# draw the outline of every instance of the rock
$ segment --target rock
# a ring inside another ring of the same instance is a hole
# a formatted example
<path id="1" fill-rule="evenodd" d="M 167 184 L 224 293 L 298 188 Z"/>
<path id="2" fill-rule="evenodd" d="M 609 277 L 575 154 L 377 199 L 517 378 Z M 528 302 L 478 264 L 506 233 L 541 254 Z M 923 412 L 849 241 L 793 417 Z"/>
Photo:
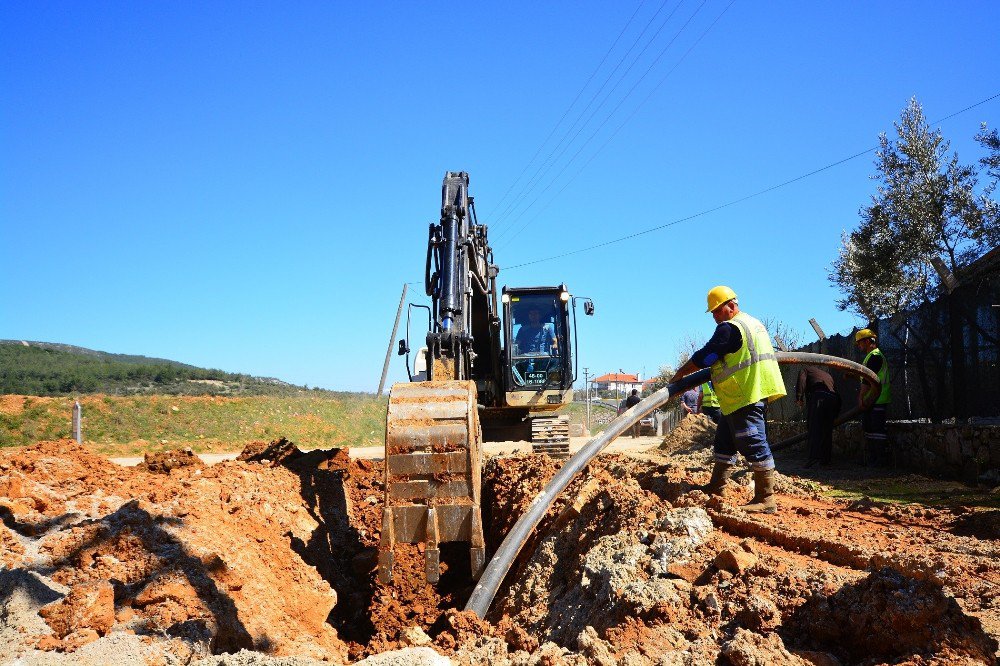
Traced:
<path id="1" fill-rule="evenodd" d="M 593 627 L 588 626 L 580 634 L 577 639 L 577 650 L 587 657 L 588 663 L 597 666 L 618 666 L 618 662 L 613 655 L 610 644 L 600 639 Z"/>
<path id="2" fill-rule="evenodd" d="M 740 574 L 756 564 L 758 560 L 756 555 L 741 549 L 732 550 L 727 549 L 720 552 L 714 560 L 714 564 L 718 569 L 728 571 L 735 574 Z"/>
<path id="3" fill-rule="evenodd" d="M 204 467 L 205 463 L 189 448 L 157 452 L 149 452 L 145 453 L 143 462 L 137 465 L 137 469 L 142 469 L 151 473 L 162 474 L 169 474 L 171 470 L 186 467 Z"/>
<path id="4" fill-rule="evenodd" d="M 508 644 L 516 650 L 521 650 L 527 653 L 531 653 L 538 649 L 540 644 L 537 637 L 529 633 L 522 627 L 515 625 L 506 631 L 504 637 Z"/>
<path id="5" fill-rule="evenodd" d="M 649 658 L 643 654 L 633 650 L 631 650 L 624 653 L 619 662 L 619 666 L 655 666 L 654 662 Z"/>
<path id="6" fill-rule="evenodd" d="M 586 666 L 587 662 L 583 656 L 571 653 L 568 649 L 562 647 L 552 642 L 546 642 L 537 650 L 526 658 L 523 662 L 512 658 L 511 663 L 515 666 Z"/>
<path id="7" fill-rule="evenodd" d="M 684 507 L 668 511 L 659 523 L 659 531 L 673 534 L 687 536 L 690 540 L 693 548 L 700 544 L 710 535 L 714 528 L 712 521 L 705 510 L 699 507 Z"/>
<path id="8" fill-rule="evenodd" d="M 404 630 L 400 637 L 400 642 L 407 646 L 418 647 L 428 646 L 432 644 L 432 640 L 423 629 L 417 626 L 413 626 Z"/>
<path id="9" fill-rule="evenodd" d="M 601 537 L 584 557 L 584 575 L 581 583 L 593 598 L 609 601 L 612 606 L 620 605 L 630 613 L 642 615 L 654 609 L 679 603 L 680 598 L 675 587 L 667 579 L 646 576 L 642 573 L 648 560 L 647 547 L 630 542 L 630 535 L 617 534 Z"/>
<path id="10" fill-rule="evenodd" d="M 706 586 L 695 587 L 694 596 L 699 606 L 712 613 L 719 613 L 722 608 L 714 591 Z"/>
<path id="11" fill-rule="evenodd" d="M 109 581 L 95 581 L 79 584 L 73 587 L 65 597 L 42 607 L 39 612 L 58 637 L 62 638 L 81 629 L 89 629 L 101 636 L 106 635 L 115 622 L 114 589 Z"/>
<path id="12" fill-rule="evenodd" d="M 169 600 L 175 601 L 182 606 L 188 606 L 197 607 L 199 603 L 199 597 L 197 591 L 185 580 L 176 580 L 167 578 L 155 581 L 146 587 L 135 597 L 134 606 L 140 608 Z"/>
<path id="13" fill-rule="evenodd" d="M 95 630 L 88 628 L 84 628 L 73 632 L 68 635 L 63 639 L 66 651 L 71 652 L 101 638 Z"/>
<path id="14" fill-rule="evenodd" d="M 409 647 L 404 649 L 380 653 L 355 663 L 354 666 L 452 666 L 453 662 L 448 658 L 427 647 Z"/>
<path id="15" fill-rule="evenodd" d="M 785 647 L 779 636 L 773 633 L 765 635 L 757 634 L 743 628 L 738 628 L 733 638 L 722 645 L 721 653 L 735 666 L 807 666 L 807 662 L 789 652 Z"/>
<path id="16" fill-rule="evenodd" d="M 62 641 L 54 636 L 50 635 L 40 637 L 36 644 L 36 649 L 43 651 L 47 651 L 60 650 L 64 649 L 64 645 Z"/>
<path id="17" fill-rule="evenodd" d="M 737 614 L 736 618 L 740 625 L 755 631 L 771 631 L 777 628 L 781 623 L 781 613 L 775 604 L 765 597 L 757 596 L 751 596 L 743 607 Z"/>

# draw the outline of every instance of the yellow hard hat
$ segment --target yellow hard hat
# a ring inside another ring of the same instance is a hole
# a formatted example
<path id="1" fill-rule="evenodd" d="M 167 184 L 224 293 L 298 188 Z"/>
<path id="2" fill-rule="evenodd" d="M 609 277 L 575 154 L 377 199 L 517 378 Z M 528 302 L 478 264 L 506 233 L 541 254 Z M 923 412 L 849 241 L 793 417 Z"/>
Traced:
<path id="1" fill-rule="evenodd" d="M 705 312 L 712 312 L 720 306 L 729 301 L 737 298 L 736 294 L 730 287 L 721 285 L 713 288 L 708 292 L 707 299 L 708 308 Z"/>
<path id="2" fill-rule="evenodd" d="M 859 330 L 855 333 L 854 339 L 856 344 L 864 339 L 872 338 L 873 339 L 877 337 L 875 332 L 868 328 L 864 328 Z"/>

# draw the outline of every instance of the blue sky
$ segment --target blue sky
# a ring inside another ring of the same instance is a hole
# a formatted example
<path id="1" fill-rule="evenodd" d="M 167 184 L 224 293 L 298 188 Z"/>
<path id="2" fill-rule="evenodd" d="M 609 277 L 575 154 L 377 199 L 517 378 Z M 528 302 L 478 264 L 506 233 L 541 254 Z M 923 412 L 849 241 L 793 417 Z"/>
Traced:
<path id="1" fill-rule="evenodd" d="M 874 146 L 913 95 L 933 122 L 1000 92 L 1000 4 L 993 2 L 760 3 L 743 0 L 649 0 L 638 2 L 507 3 L 5 2 L 0 7 L 0 338 L 62 342 L 112 352 L 148 355 L 332 389 L 375 390 L 402 284 L 422 280 L 427 225 L 439 216 L 441 178 L 446 170 L 468 170 L 481 221 L 488 222 L 501 268 L 559 255 L 665 224 L 746 197 Z M 704 312 L 705 292 L 717 283 L 732 285 L 748 313 L 783 320 L 804 333 L 812 316 L 830 333 L 860 322 L 837 309 L 827 273 L 844 229 L 852 229 L 874 188 L 872 153 L 765 194 L 631 240 L 501 272 L 502 285 L 568 284 L 573 293 L 593 297 L 598 314 L 581 322 L 581 368 L 649 373 L 675 360 L 680 337 L 709 335 L 714 323 Z M 964 162 L 983 156 L 973 138 L 981 121 L 1000 125 L 1000 97 L 939 124 Z M 400 359 L 393 356 L 390 381 L 405 377 Z M 427 302 L 414 284 L 412 301 Z"/>

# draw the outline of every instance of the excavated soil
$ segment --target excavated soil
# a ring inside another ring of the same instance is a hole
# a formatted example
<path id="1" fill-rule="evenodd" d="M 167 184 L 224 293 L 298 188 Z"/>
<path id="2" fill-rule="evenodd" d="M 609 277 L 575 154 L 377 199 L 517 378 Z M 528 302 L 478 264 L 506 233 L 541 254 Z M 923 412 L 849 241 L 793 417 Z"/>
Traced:
<path id="1" fill-rule="evenodd" d="M 471 593 L 467 544 L 446 544 L 442 549 L 443 573 L 437 587 L 425 583 L 420 545 L 397 545 L 393 585 L 383 586 L 375 579 L 384 471 L 380 461 L 352 460 L 344 450 L 302 452 L 288 440 L 250 444 L 238 460 L 208 466 L 192 463 L 183 452 L 168 452 L 136 468 L 119 467 L 69 440 L 0 451 L 0 663 L 39 664 L 242 664 L 389 663 L 681 665 L 692 664 L 996 664 L 1000 628 L 1000 546 L 997 511 L 958 511 L 831 500 L 816 494 L 816 484 L 781 475 L 777 515 L 748 515 L 733 507 L 750 498 L 749 474 L 738 473 L 722 498 L 709 498 L 691 487 L 706 480 L 711 428 L 689 416 L 658 456 L 607 455 L 591 462 L 551 508 L 507 577 L 485 621 L 460 609 Z M 492 457 L 483 468 L 483 511 L 489 555 L 560 465 L 545 456 Z"/>
<path id="2" fill-rule="evenodd" d="M 693 450 L 711 446 L 715 438 L 716 425 L 708 416 L 698 413 L 687 414 L 673 430 L 663 438 L 660 449 L 669 452 L 685 449 Z"/>

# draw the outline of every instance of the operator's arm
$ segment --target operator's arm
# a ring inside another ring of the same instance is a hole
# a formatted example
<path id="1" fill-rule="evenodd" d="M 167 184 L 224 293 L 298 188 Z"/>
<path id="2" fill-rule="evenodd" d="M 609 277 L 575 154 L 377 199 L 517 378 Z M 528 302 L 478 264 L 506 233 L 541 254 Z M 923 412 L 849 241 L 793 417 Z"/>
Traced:
<path id="1" fill-rule="evenodd" d="M 551 341 L 550 345 L 551 349 L 550 352 L 553 356 L 558 354 L 558 339 L 556 334 L 554 324 L 544 324 L 545 333 Z"/>
<path id="2" fill-rule="evenodd" d="M 669 383 L 674 383 L 685 376 L 703 368 L 709 367 L 724 355 L 738 351 L 742 344 L 742 336 L 738 327 L 728 322 L 722 322 L 717 327 L 711 339 L 700 350 L 696 351 L 688 361 L 679 369 L 671 379 Z"/>

